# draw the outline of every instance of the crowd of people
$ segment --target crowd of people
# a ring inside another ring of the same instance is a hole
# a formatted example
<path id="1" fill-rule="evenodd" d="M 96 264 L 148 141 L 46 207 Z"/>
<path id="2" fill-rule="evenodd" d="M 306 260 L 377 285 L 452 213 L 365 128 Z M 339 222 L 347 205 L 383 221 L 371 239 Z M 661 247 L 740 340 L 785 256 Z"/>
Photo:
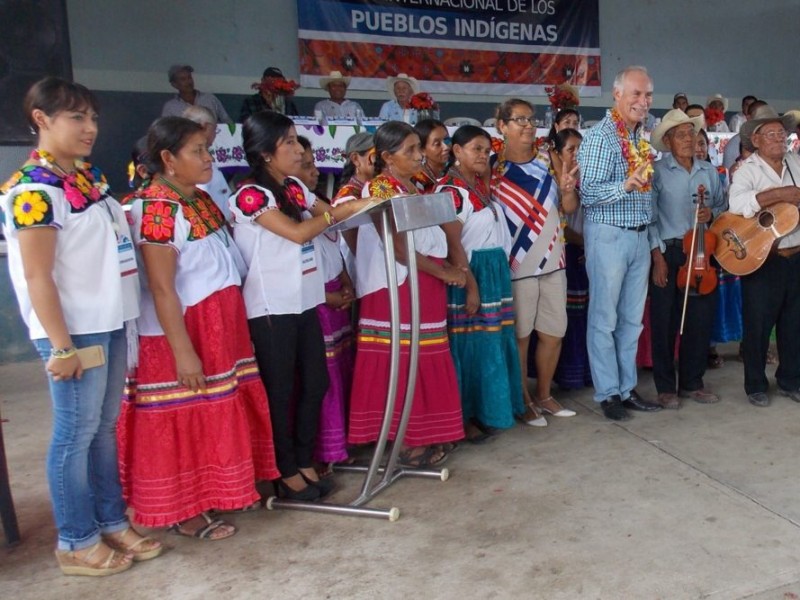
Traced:
<path id="1" fill-rule="evenodd" d="M 400 299 L 401 365 L 390 437 L 394 440 L 406 393 L 410 335 L 409 260 L 417 261 L 420 288 L 421 342 L 413 404 L 398 460 L 407 468 L 440 466 L 462 440 L 484 445 L 517 421 L 536 427 L 577 414 L 553 397 L 553 383 L 564 389 L 594 386 L 594 399 L 607 419 L 627 420 L 630 412 L 680 408 L 683 398 L 709 404 L 720 400 L 702 381 L 714 347 L 717 317 L 740 322 L 746 395 L 755 407 L 770 404 L 765 366 L 773 327 L 780 361 L 776 376 L 780 393 L 800 403 L 800 229 L 780 239 L 760 270 L 688 298 L 686 333 L 678 339 L 682 297 L 678 271 L 686 259 L 685 234 L 728 211 L 748 218 L 778 203 L 800 204 L 800 159 L 786 148 L 787 133 L 796 128 L 796 113 L 778 114 L 766 104 L 749 104 L 739 130 L 741 149 L 729 178 L 708 161 L 705 117 L 690 115 L 684 93 L 646 140 L 642 134 L 652 102 L 653 81 L 644 67 L 626 67 L 613 81 L 613 106 L 596 126 L 581 134 L 575 107 L 559 110 L 545 145 L 537 141 L 534 105 L 516 97 L 497 106 L 498 146 L 483 128 L 465 124 L 451 134 L 439 120 L 409 118 L 404 98 L 416 91 L 414 78 L 399 76 L 389 83 L 397 98 L 386 106 L 386 122 L 373 133 L 357 133 L 346 144 L 347 165 L 332 200 L 320 193 L 313 149 L 263 87 L 242 106 L 244 152 L 251 172 L 231 190 L 208 153 L 217 122 L 231 121 L 215 97 L 194 90 L 190 67 L 183 64 L 168 73 L 178 93 L 133 149 L 135 192 L 116 200 L 99 169 L 85 162 L 98 135 L 96 99 L 82 85 L 51 77 L 34 84 L 25 98 L 24 110 L 37 136 L 37 149 L 0 190 L 12 281 L 32 339 L 45 364 L 55 418 L 47 471 L 58 536 L 56 558 L 64 574 L 100 576 L 116 573 L 163 553 L 162 543 L 133 529 L 131 522 L 179 535 L 213 542 L 237 533 L 225 513 L 260 509 L 268 481 L 278 496 L 314 503 L 335 490 L 331 465 L 349 459 L 351 447 L 375 443 L 381 430 L 389 373 L 390 309 L 383 232 L 371 222 L 338 234 L 329 229 L 374 202 L 444 191 L 455 209 L 456 221 L 415 231 L 413 258 L 401 234 L 392 233 Z M 649 400 L 637 393 L 637 357 L 648 295 L 650 344 L 657 397 Z M 324 81 L 337 110 L 361 110 L 344 99 L 348 80 L 336 72 Z M 271 67 L 263 78 L 283 76 Z"/>

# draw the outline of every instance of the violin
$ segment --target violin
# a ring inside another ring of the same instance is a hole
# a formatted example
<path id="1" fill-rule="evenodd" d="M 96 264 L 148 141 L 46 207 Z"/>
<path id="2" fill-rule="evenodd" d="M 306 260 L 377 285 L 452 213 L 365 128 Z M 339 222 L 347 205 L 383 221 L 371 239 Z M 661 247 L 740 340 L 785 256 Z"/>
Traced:
<path id="1" fill-rule="evenodd" d="M 683 241 L 683 250 L 687 257 L 686 262 L 678 270 L 676 283 L 681 288 L 688 288 L 687 291 L 692 290 L 695 294 L 704 295 L 710 294 L 716 289 L 718 282 L 716 269 L 710 264 L 710 257 L 716 249 L 717 238 L 704 224 L 698 223 L 699 212 L 704 205 L 706 190 L 702 184 L 698 186 L 696 197 L 697 201 L 693 228 L 685 234 Z"/>

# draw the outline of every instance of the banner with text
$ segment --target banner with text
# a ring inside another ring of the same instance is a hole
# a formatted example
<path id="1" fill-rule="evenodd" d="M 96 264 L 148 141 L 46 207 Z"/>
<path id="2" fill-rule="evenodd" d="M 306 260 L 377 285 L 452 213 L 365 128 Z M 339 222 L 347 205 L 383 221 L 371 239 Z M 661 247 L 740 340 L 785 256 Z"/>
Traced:
<path id="1" fill-rule="evenodd" d="M 597 96 L 601 94 L 598 0 L 297 0 L 298 13 L 301 84 L 306 87 L 317 86 L 321 77 L 338 70 L 351 78 L 350 89 L 384 90 L 387 77 L 405 73 L 420 80 L 422 90 L 429 92 L 500 95 L 545 95 L 545 87 L 567 82 L 575 86 L 583 96 Z"/>

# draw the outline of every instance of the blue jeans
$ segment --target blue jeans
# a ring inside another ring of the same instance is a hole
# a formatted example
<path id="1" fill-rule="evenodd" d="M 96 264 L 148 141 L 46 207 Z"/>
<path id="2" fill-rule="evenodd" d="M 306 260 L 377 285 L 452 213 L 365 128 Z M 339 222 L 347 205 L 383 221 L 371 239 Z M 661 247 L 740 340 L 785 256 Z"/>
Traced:
<path id="1" fill-rule="evenodd" d="M 116 426 L 123 390 L 127 359 L 126 333 L 121 329 L 113 332 L 71 336 L 74 345 L 79 348 L 100 344 L 105 348 L 106 364 L 83 371 L 81 379 L 54 381 L 48 372 L 48 378 L 53 410 L 53 432 L 47 458 L 47 474 L 56 525 L 58 530 L 58 550 L 78 550 L 92 546 L 99 541 L 101 535 L 124 530 L 129 526 L 119 480 L 116 438 Z M 34 345 L 45 363 L 49 360 L 51 347 L 48 338 L 34 340 Z"/>
<path id="2" fill-rule="evenodd" d="M 589 296 L 587 342 L 592 377 L 595 390 L 594 401 L 600 402 L 616 395 L 626 400 L 637 383 L 636 357 L 638 341 L 641 330 L 651 259 L 647 231 L 638 232 L 617 227 L 585 221 L 584 228 L 586 266 L 589 282 Z"/>

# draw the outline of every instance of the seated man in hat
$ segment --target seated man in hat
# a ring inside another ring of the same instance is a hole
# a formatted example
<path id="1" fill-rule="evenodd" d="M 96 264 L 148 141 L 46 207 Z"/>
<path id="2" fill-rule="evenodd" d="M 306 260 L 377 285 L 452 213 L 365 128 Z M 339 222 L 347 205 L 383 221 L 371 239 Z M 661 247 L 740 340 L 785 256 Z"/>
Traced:
<path id="1" fill-rule="evenodd" d="M 270 89 L 269 83 L 274 80 L 286 80 L 281 70 L 275 67 L 268 67 L 263 72 L 260 84 L 253 84 L 253 87 L 258 87 L 257 92 L 244 100 L 240 111 L 239 122 L 243 123 L 250 115 L 267 110 L 277 111 L 290 116 L 294 116 L 299 114 L 294 102 L 288 97 L 284 96 L 279 99 L 275 93 Z M 283 103 L 283 107 L 278 106 Z"/>
<path id="2" fill-rule="evenodd" d="M 717 300 L 716 287 L 711 294 L 689 295 L 684 332 L 680 343 L 677 380 L 674 363 L 674 349 L 682 313 L 684 289 L 677 286 L 677 271 L 688 260 L 683 250 L 684 235 L 693 231 L 696 213 L 698 223 L 706 224 L 725 209 L 725 198 L 716 169 L 706 161 L 694 157 L 695 138 L 701 129 L 702 117 L 689 118 L 681 109 L 673 109 L 666 114 L 651 136 L 652 147 L 662 152 L 669 152 L 654 164 L 653 193 L 653 220 L 647 229 L 652 258 L 650 292 L 650 311 L 653 376 L 658 396 L 657 402 L 664 408 L 680 408 L 681 398 L 690 398 L 701 403 L 716 403 L 720 398 L 705 389 L 703 381 Z M 702 186 L 705 195 L 702 209 L 696 206 Z M 698 228 L 697 236 L 703 236 L 705 226 Z"/>
<path id="3" fill-rule="evenodd" d="M 743 354 L 745 377 L 745 391 L 751 404 L 761 407 L 770 405 L 769 383 L 765 370 L 770 333 L 776 327 L 778 354 L 781 360 L 776 374 L 779 393 L 800 403 L 800 287 L 800 226 L 778 241 L 762 266 L 752 273 L 741 277 L 743 308 Z M 765 105 L 756 109 L 740 129 L 742 145 L 755 147 L 755 152 L 743 161 L 737 170 L 730 189 L 730 212 L 749 218 L 754 216 L 762 209 L 781 202 L 800 205 L 800 157 L 787 150 L 787 135 L 796 126 L 793 114 L 779 116 L 771 106 Z"/>
<path id="4" fill-rule="evenodd" d="M 402 121 L 413 125 L 417 124 L 418 114 L 416 110 L 409 107 L 409 103 L 413 95 L 419 93 L 419 84 L 416 78 L 411 77 L 404 73 L 400 73 L 395 77 L 387 77 L 387 88 L 389 92 L 396 99 L 385 102 L 380 109 L 379 117 L 384 120 Z"/>
<path id="5" fill-rule="evenodd" d="M 321 88 L 327 90 L 330 99 L 321 100 L 315 104 L 315 114 L 318 110 L 327 118 L 354 119 L 364 115 L 363 108 L 356 102 L 345 98 L 350 81 L 350 77 L 344 77 L 340 71 L 332 71 L 328 77 L 320 77 L 319 84 Z"/>
<path id="6" fill-rule="evenodd" d="M 179 92 L 175 97 L 169 100 L 164 104 L 161 116 L 181 116 L 186 109 L 191 106 L 201 106 L 206 108 L 214 114 L 217 123 L 233 124 L 232 120 L 219 100 L 215 95 L 201 92 L 195 89 L 192 74 L 194 70 L 190 65 L 172 65 L 168 71 L 169 84 Z"/>

